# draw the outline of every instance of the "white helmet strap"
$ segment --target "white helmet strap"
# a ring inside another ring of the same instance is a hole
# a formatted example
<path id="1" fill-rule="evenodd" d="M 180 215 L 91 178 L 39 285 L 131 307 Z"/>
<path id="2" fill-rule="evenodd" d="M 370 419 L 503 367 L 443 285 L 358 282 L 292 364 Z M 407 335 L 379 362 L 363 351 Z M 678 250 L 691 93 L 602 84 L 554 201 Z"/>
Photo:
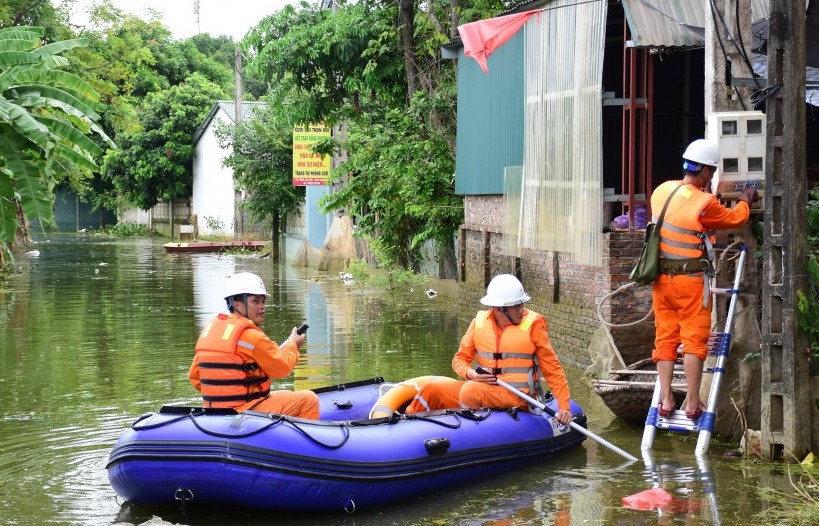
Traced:
<path id="1" fill-rule="evenodd" d="M 516 325 L 520 323 L 520 321 L 516 322 L 514 321 L 510 315 L 509 316 L 508 309 L 509 307 L 505 306 L 503 307 L 495 307 L 500 309 L 501 311 L 506 317 L 511 324 Z"/>

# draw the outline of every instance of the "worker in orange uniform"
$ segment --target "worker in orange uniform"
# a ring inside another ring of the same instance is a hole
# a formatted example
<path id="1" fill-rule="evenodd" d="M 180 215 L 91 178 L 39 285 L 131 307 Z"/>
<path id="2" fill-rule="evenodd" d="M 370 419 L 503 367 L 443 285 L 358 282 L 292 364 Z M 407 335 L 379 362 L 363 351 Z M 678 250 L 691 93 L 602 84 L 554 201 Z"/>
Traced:
<path id="1" fill-rule="evenodd" d="M 529 410 L 527 402 L 495 382 L 500 379 L 532 397 L 543 400 L 539 379 L 542 373 L 559 404 L 555 419 L 566 426 L 572 419 L 568 382 L 548 336 L 546 320 L 542 315 L 525 308 L 523 304 L 531 299 L 515 275 L 501 274 L 491 279 L 481 303 L 491 309 L 478 312 L 461 340 L 459 350 L 452 359 L 452 367 L 457 375 L 469 381 L 463 382 L 431 382 L 424 386 L 406 412 L 456 407 L 505 409 L 514 408 Z M 427 407 L 416 407 L 418 400 L 424 400 Z M 475 369 L 481 369 L 486 372 L 480 373 Z"/>
<path id="2" fill-rule="evenodd" d="M 703 364 L 707 354 L 707 341 L 710 334 L 711 316 L 710 279 L 713 275 L 714 250 L 713 246 L 715 230 L 736 228 L 746 223 L 750 213 L 750 203 L 757 199 L 758 194 L 755 188 L 744 189 L 734 210 L 724 207 L 709 190 L 720 160 L 719 151 L 715 143 L 700 138 L 689 145 L 683 155 L 683 179 L 668 181 L 660 185 L 651 195 L 651 208 L 655 215 L 668 203 L 660 233 L 660 254 L 659 275 L 653 285 L 653 305 L 656 333 L 652 357 L 657 366 L 661 395 L 658 411 L 660 416 L 668 417 L 675 408 L 671 385 L 678 347 L 682 344 L 684 370 L 687 384 L 686 416 L 693 420 L 699 418 L 705 408 L 699 396 Z"/>
<path id="3" fill-rule="evenodd" d="M 207 324 L 201 333 L 195 347 L 195 355 L 189 373 L 190 382 L 202 394 L 204 407 L 233 408 L 240 412 L 250 410 L 314 419 L 319 418 L 319 399 L 313 391 L 270 391 L 271 378 L 283 378 L 291 373 L 299 358 L 299 349 L 306 339 L 294 327 L 289 337 L 281 347 L 267 337 L 258 326 L 264 321 L 266 300 L 269 296 L 260 277 L 248 272 L 239 272 L 228 279 L 225 298 L 230 314 L 219 314 Z"/>

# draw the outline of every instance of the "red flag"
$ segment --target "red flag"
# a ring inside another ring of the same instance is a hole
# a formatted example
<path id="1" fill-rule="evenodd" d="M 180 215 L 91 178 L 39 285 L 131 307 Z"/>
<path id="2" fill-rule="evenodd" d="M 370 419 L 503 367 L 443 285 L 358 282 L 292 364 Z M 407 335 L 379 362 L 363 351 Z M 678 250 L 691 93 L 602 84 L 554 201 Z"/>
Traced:
<path id="1" fill-rule="evenodd" d="M 532 16 L 541 12 L 536 10 L 478 21 L 462 25 L 458 27 L 464 47 L 465 56 L 472 57 L 476 60 L 484 72 L 488 74 L 487 61 L 488 57 L 515 34 L 526 22 Z"/>

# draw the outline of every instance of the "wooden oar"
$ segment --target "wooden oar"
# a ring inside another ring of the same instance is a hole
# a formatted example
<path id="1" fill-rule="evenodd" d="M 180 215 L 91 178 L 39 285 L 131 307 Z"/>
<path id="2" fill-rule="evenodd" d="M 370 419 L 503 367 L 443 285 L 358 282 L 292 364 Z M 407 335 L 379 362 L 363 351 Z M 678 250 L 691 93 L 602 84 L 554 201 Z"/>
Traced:
<path id="1" fill-rule="evenodd" d="M 569 421 L 569 426 L 573 429 L 596 441 L 605 447 L 631 461 L 637 461 L 638 459 L 611 443 L 589 431 L 587 429 L 573 421 Z M 555 411 L 537 400 L 531 397 L 505 382 L 496 378 L 496 383 L 552 416 L 556 416 Z"/>

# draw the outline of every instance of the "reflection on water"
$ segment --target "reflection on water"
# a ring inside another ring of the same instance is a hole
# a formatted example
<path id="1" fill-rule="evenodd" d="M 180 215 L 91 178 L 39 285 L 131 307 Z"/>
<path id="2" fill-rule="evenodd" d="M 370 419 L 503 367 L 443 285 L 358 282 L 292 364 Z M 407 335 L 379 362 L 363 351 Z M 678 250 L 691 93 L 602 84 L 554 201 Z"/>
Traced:
<path id="1" fill-rule="evenodd" d="M 431 299 L 421 286 L 390 302 L 328 273 L 274 264 L 254 256 L 166 254 L 156 240 L 117 240 L 57 235 L 39 243 L 40 257 L 19 259 L 20 274 L 0 286 L 0 515 L 4 524 L 53 524 L 102 525 L 124 520 L 141 523 L 156 515 L 169 521 L 192 524 L 270 524 L 272 513 L 195 507 L 148 508 L 119 503 L 109 485 L 105 466 L 111 447 L 123 430 L 138 416 L 171 401 L 198 401 L 198 395 L 186 379 L 197 335 L 208 320 L 224 308 L 222 280 L 242 269 L 260 274 L 270 294 L 264 330 L 279 342 L 301 321 L 311 324 L 305 349 L 293 376 L 278 382 L 278 388 L 310 388 L 379 376 L 394 381 L 427 374 L 450 374 L 450 360 L 478 304 L 460 308 L 456 297 L 442 293 Z M 694 461 L 693 443 L 660 434 L 655 442 L 655 459 L 650 467 L 639 463 L 624 466 L 620 457 L 590 439 L 575 450 L 557 453 L 553 460 L 445 492 L 348 515 L 341 513 L 316 516 L 275 513 L 276 523 L 310 525 L 391 525 L 462 524 L 471 525 L 720 524 L 741 523 L 762 506 L 754 490 L 757 479 L 733 468 L 733 460 L 721 460 L 719 448 L 712 445 L 711 472 Z M 615 419 L 589 388 L 581 370 L 566 366 L 573 396 L 586 409 L 591 430 L 632 454 L 638 452 L 642 429 Z M 675 513 L 623 509 L 621 498 L 658 484 L 690 506 Z"/>

